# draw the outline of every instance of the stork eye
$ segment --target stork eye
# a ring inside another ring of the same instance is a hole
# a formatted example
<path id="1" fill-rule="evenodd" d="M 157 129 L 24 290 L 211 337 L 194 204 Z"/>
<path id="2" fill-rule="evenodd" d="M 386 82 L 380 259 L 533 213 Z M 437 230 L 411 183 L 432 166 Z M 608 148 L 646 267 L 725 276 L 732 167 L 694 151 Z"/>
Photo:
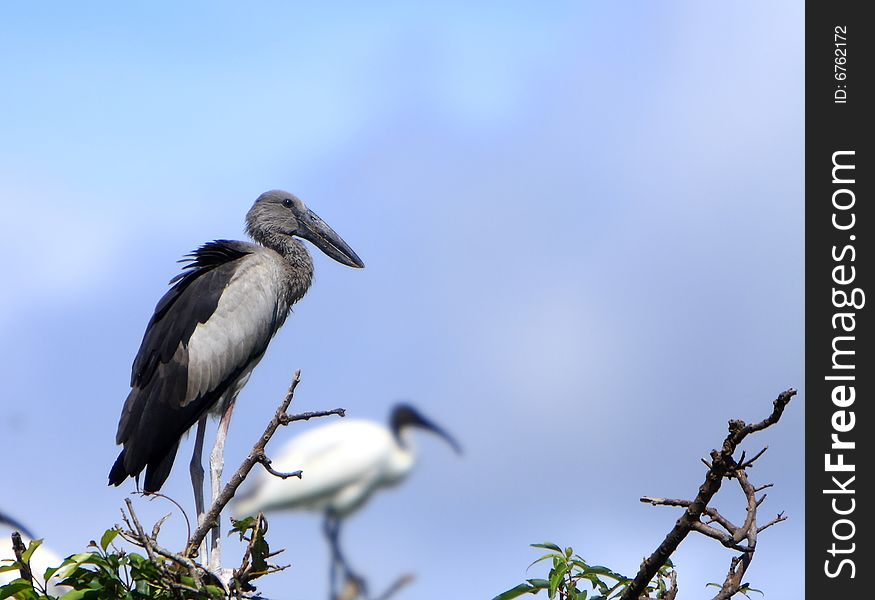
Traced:
<path id="1" fill-rule="evenodd" d="M 283 205 L 288 208 L 292 208 L 293 206 L 293 202 L 291 198 L 285 198 L 282 202 Z"/>

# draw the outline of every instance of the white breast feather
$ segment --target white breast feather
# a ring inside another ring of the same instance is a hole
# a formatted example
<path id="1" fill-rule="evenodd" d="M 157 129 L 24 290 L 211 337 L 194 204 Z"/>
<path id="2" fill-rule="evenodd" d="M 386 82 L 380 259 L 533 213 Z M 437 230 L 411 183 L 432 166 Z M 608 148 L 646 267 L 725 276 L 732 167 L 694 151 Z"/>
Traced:
<path id="1" fill-rule="evenodd" d="M 265 253 L 254 253 L 241 259 L 239 267 L 222 293 L 215 311 L 206 322 L 197 325 L 188 343 L 188 378 L 185 404 L 215 388 L 235 370 L 243 365 L 275 332 L 274 318 L 278 311 L 277 303 L 283 297 L 281 267 L 274 258 Z"/>
<path id="2" fill-rule="evenodd" d="M 390 457 L 396 446 L 390 432 L 385 428 L 368 421 L 345 421 L 314 429 L 290 441 L 273 459 L 272 467 L 280 472 L 303 471 L 302 479 L 281 480 L 263 471 L 258 477 L 255 493 L 237 506 L 237 513 L 250 514 L 259 510 L 283 508 L 304 508 L 320 510 L 329 506 L 341 512 L 357 503 L 363 495 L 379 485 L 385 474 Z"/>

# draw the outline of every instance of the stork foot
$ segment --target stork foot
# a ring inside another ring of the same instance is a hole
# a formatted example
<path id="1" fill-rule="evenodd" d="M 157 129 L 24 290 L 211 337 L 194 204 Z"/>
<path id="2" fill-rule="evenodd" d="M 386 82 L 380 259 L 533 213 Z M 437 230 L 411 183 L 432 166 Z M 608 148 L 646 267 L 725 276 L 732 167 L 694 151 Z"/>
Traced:
<path id="1" fill-rule="evenodd" d="M 370 596 L 367 582 L 363 577 L 351 571 L 344 564 L 345 576 L 344 594 L 341 597 L 356 598 L 362 598 L 369 600 Z M 351 586 L 356 593 L 348 593 L 347 591 Z"/>

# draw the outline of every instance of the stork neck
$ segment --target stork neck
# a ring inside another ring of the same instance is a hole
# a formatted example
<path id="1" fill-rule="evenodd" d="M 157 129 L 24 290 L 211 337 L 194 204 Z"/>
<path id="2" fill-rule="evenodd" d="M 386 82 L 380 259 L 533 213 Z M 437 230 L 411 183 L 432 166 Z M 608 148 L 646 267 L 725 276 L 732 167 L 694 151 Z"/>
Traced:
<path id="1" fill-rule="evenodd" d="M 411 429 L 410 427 L 402 427 L 394 432 L 395 441 L 397 446 L 405 453 L 414 454 L 416 450 Z"/>
<path id="2" fill-rule="evenodd" d="M 302 242 L 290 236 L 260 232 L 261 235 L 253 236 L 258 243 L 276 252 L 282 257 L 287 277 L 287 299 L 289 307 L 304 296 L 311 284 L 313 273 L 313 262 L 310 254 Z"/>

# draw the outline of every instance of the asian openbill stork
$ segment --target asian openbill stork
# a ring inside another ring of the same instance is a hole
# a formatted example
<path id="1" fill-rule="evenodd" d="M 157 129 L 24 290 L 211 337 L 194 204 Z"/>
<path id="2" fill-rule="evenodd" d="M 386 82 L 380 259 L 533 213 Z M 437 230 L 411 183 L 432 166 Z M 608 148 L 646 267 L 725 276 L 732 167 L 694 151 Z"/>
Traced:
<path id="1" fill-rule="evenodd" d="M 222 240 L 208 242 L 189 255 L 182 272 L 171 280 L 172 288 L 161 298 L 148 325 L 132 367 L 131 390 L 122 409 L 115 442 L 124 445 L 109 474 L 109 484 L 119 485 L 129 476 L 137 477 L 145 468 L 144 492 L 157 492 L 168 477 L 182 436 L 197 422 L 198 426 L 190 469 L 198 516 L 203 514 L 203 469 L 201 464 L 206 418 L 209 411 L 222 415 L 211 459 L 211 472 L 214 497 L 218 494 L 224 444 L 235 399 L 295 302 L 303 297 L 312 282 L 313 260 L 300 238 L 308 240 L 330 257 L 347 266 L 361 268 L 364 263 L 339 235 L 292 193 L 273 189 L 258 197 L 246 216 L 246 232 L 256 243 Z"/>
<path id="2" fill-rule="evenodd" d="M 336 566 L 341 568 L 345 577 L 364 589 L 364 580 L 351 570 L 340 548 L 339 538 L 342 519 L 361 508 L 378 489 L 393 487 L 406 478 L 416 463 L 416 449 L 409 434 L 413 428 L 422 428 L 441 436 L 458 454 L 462 451 L 455 439 L 409 404 L 399 403 L 391 410 L 388 427 L 369 420 L 343 420 L 314 428 L 290 440 L 272 461 L 272 467 L 279 471 L 303 471 L 302 479 L 287 480 L 275 477 L 264 471 L 257 476 L 254 487 L 237 501 L 233 511 L 238 516 L 254 515 L 260 511 L 304 510 L 321 511 L 324 515 L 324 532 L 331 548 L 331 598 L 335 597 Z"/>

